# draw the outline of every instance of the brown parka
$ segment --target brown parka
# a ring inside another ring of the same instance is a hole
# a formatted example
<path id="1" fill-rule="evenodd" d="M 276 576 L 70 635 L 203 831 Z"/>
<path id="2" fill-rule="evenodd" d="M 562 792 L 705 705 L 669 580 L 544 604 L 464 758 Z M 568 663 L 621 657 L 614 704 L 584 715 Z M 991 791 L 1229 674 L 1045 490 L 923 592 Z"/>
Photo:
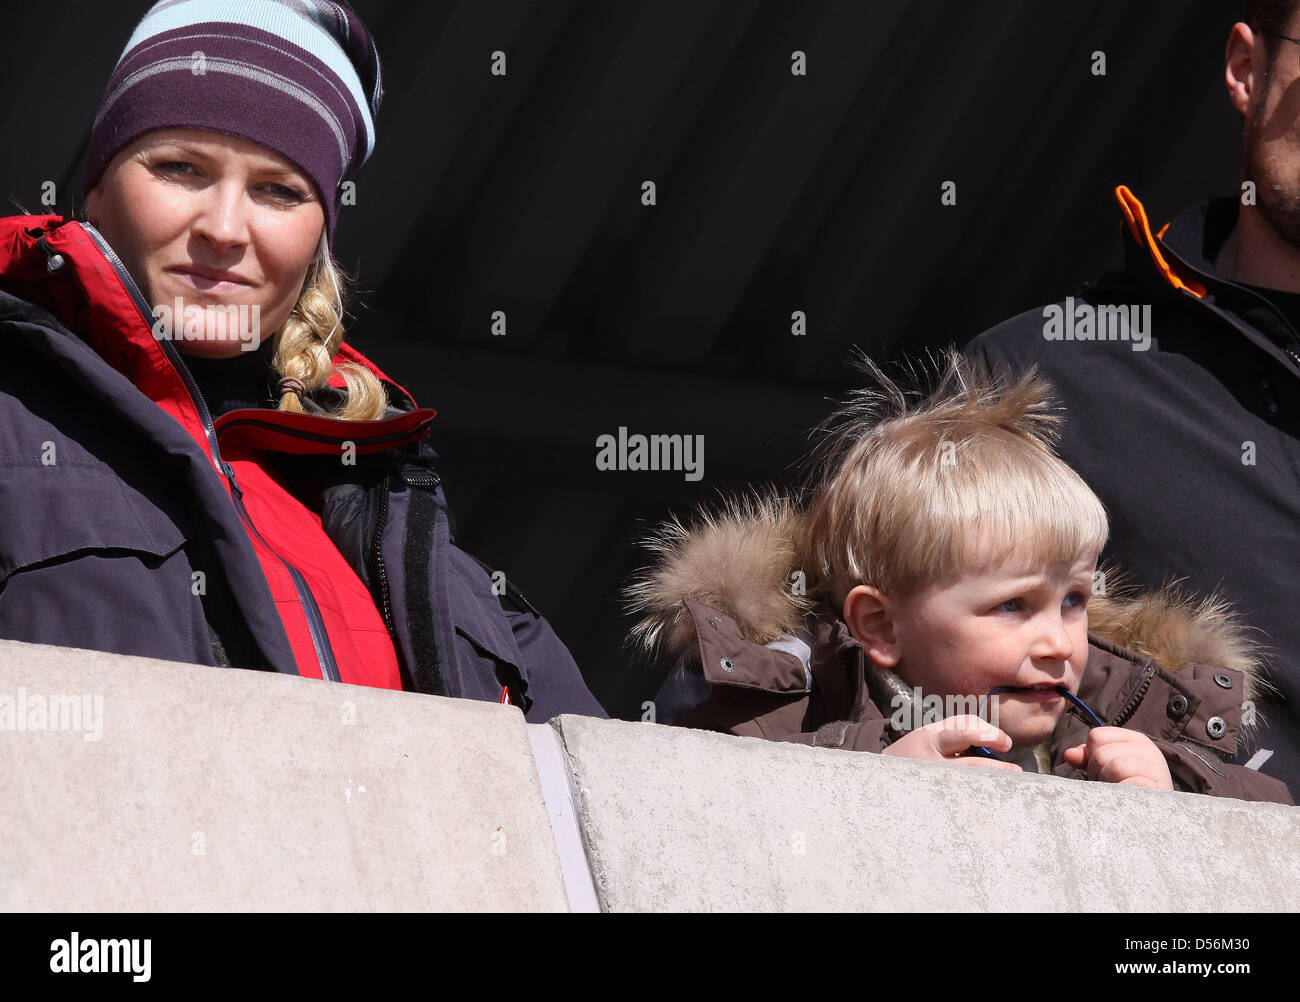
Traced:
<path id="1" fill-rule="evenodd" d="M 710 693 L 680 723 L 684 726 L 840 749 L 879 752 L 924 718 L 907 704 L 910 691 L 894 673 L 873 664 L 830 603 L 803 599 L 791 538 L 791 513 L 783 504 L 765 501 L 734 506 L 690 530 L 674 522 L 649 544 L 661 558 L 630 590 L 634 610 L 643 614 L 632 637 L 649 651 L 676 662 L 675 672 L 701 673 Z M 1286 784 L 1255 769 L 1227 762 L 1252 738 L 1255 699 L 1265 683 L 1254 646 L 1222 601 L 1192 601 L 1170 588 L 1127 598 L 1095 593 L 1089 603 L 1089 655 L 1077 695 L 1107 723 L 1145 732 L 1166 756 L 1176 790 L 1240 799 L 1294 804 Z M 1064 750 L 1085 742 L 1090 725 L 1071 708 L 1037 756 L 1040 771 L 1086 780 L 1086 772 L 1064 762 Z M 1016 759 L 1032 771 L 1036 759 Z"/>

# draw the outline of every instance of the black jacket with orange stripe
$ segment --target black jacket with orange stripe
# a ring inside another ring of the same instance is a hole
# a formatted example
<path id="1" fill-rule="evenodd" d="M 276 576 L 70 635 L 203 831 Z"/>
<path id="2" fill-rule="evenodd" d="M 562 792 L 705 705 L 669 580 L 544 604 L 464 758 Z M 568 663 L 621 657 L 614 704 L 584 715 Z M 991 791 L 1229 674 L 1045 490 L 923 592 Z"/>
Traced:
<path id="1" fill-rule="evenodd" d="M 971 355 L 1016 371 L 1033 364 L 1053 383 L 1067 415 L 1060 452 L 1103 500 L 1111 519 L 1111 537 L 1105 554 L 1127 569 L 1134 584 L 1151 588 L 1178 577 L 1202 595 L 1218 591 L 1232 600 L 1263 645 L 1275 692 L 1247 709 L 1259 720 L 1259 740 L 1250 764 L 1300 790 L 1300 622 L 1294 595 L 1300 571 L 1300 332 L 1285 313 L 1286 296 L 1272 297 L 1219 278 L 1212 263 L 1236 222 L 1236 199 L 1199 202 L 1154 235 L 1140 202 L 1122 186 L 1116 192 L 1124 219 L 1125 264 L 1060 304 L 1028 311 L 982 334 L 966 347 Z M 1102 311 L 1107 306 L 1137 307 L 1136 311 Z"/>

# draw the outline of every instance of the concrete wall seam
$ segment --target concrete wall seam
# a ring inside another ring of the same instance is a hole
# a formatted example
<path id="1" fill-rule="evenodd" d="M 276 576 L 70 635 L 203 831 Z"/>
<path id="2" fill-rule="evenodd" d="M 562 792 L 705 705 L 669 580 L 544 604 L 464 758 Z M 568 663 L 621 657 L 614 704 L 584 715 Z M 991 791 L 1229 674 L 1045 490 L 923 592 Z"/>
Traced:
<path id="1" fill-rule="evenodd" d="M 527 724 L 528 738 L 539 778 L 546 809 L 559 858 L 570 911 L 584 913 L 597 912 L 601 910 L 588 862 L 586 851 L 577 821 L 572 772 L 559 736 L 550 724 Z"/>

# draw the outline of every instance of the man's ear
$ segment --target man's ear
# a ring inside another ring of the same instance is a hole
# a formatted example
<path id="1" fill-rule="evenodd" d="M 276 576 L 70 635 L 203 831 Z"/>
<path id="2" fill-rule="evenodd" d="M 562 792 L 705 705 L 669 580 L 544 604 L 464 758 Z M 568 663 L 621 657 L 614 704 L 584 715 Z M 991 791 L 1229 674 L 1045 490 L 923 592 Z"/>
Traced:
<path id="1" fill-rule="evenodd" d="M 1241 114 L 1247 115 L 1253 103 L 1262 100 L 1265 90 L 1268 56 L 1264 37 L 1242 22 L 1237 22 L 1231 29 L 1225 52 L 1225 81 L 1231 102 Z"/>
<path id="2" fill-rule="evenodd" d="M 843 618 L 851 633 L 862 645 L 867 655 L 877 664 L 891 668 L 898 664 L 902 654 L 902 648 L 895 622 L 894 604 L 876 588 L 866 585 L 857 585 L 845 597 L 843 608 Z"/>

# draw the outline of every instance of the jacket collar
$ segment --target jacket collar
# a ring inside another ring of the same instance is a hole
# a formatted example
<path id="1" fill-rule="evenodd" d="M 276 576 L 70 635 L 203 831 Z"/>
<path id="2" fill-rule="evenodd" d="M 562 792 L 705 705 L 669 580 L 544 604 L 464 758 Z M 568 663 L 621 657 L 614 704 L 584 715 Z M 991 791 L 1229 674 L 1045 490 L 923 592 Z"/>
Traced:
<path id="1" fill-rule="evenodd" d="M 1223 284 L 1214 268 L 1214 261 L 1236 224 L 1238 203 L 1232 197 L 1197 202 L 1186 208 L 1161 230 L 1158 239 L 1184 273 L 1191 272 L 1202 282 L 1208 285 Z"/>
<path id="2" fill-rule="evenodd" d="M 1300 339 L 1300 334 L 1270 300 L 1250 288 L 1219 277 L 1213 263 L 1236 224 L 1239 204 L 1235 198 L 1221 198 L 1198 202 L 1185 209 L 1172 221 L 1153 234 L 1144 206 L 1126 186 L 1119 186 L 1115 193 L 1131 239 L 1125 242 L 1126 267 L 1130 273 L 1152 277 L 1162 287 L 1189 294 L 1217 312 L 1243 320 L 1250 330 L 1261 332 L 1275 346 L 1295 346 Z"/>

